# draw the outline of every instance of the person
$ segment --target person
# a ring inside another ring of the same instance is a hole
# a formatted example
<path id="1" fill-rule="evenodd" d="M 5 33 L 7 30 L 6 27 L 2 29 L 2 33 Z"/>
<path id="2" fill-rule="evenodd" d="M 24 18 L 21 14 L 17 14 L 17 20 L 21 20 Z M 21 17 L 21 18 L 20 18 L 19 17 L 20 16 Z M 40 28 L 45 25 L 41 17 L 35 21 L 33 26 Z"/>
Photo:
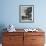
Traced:
<path id="1" fill-rule="evenodd" d="M 29 19 L 30 20 L 32 16 L 32 7 L 28 7 L 25 11 L 25 14 L 28 20 Z"/>
<path id="2" fill-rule="evenodd" d="M 24 10 L 25 16 L 22 16 L 22 20 L 32 20 L 32 7 L 28 7 L 28 8 Z"/>

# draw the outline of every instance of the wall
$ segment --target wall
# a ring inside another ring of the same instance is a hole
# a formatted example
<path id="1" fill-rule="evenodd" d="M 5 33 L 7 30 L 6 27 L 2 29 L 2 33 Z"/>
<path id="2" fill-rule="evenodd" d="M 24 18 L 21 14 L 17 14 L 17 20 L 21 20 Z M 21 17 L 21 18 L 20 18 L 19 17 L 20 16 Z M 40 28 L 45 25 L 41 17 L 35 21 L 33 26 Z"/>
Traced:
<path id="1" fill-rule="evenodd" d="M 6 26 L 10 24 L 12 24 L 17 28 L 27 28 L 31 27 L 29 28 L 34 27 L 39 27 L 39 25 L 42 27 L 46 28 L 46 12 L 45 14 L 46 10 L 46 5 L 45 7 L 46 1 L 42 0 L 43 1 L 39 0 L 1 0 L 1 9 L 0 22 L 0 26 L 2 24 Z M 19 20 L 19 5 L 34 5 L 34 23 L 20 23 Z"/>
<path id="2" fill-rule="evenodd" d="M 30 28 L 28 27 L 33 28 L 38 28 L 36 27 L 42 28 L 46 33 L 46 7 L 45 3 L 46 5 L 46 0 L 0 0 L 0 28 L 1 26 L 0 30 L 1 32 L 2 27 L 6 27 L 7 25 L 12 24 L 17 28 Z M 34 23 L 20 23 L 19 20 L 19 5 L 34 5 Z"/>
<path id="3" fill-rule="evenodd" d="M 46 20 L 45 22 L 46 16 L 44 15 L 46 15 L 45 11 L 46 13 L 46 8 L 45 10 L 46 6 L 45 5 L 46 1 L 44 1 L 42 0 L 42 3 L 41 0 L 28 0 L 29 1 L 25 0 L 2 0 L 1 3 L 1 11 L 0 20 L 0 24 L 3 24 L 7 26 L 7 25 L 12 24 L 17 28 L 25 28 L 34 27 L 38 27 L 39 25 L 43 27 L 46 27 L 45 24 L 46 26 Z M 23 23 L 19 23 L 19 5 L 32 5 L 33 3 L 34 7 L 34 23 L 25 23 L 27 24 Z"/>

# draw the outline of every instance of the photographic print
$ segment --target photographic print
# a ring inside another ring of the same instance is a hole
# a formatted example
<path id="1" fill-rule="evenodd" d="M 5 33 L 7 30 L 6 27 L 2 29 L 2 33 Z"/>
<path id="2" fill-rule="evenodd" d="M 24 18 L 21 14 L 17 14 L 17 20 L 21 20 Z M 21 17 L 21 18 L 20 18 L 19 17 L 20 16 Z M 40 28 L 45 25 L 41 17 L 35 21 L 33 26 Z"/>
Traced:
<path id="1" fill-rule="evenodd" d="M 20 14 L 19 19 L 20 22 L 25 22 L 23 23 L 28 22 L 34 22 L 34 5 L 20 5 L 19 8 L 19 16 Z"/>

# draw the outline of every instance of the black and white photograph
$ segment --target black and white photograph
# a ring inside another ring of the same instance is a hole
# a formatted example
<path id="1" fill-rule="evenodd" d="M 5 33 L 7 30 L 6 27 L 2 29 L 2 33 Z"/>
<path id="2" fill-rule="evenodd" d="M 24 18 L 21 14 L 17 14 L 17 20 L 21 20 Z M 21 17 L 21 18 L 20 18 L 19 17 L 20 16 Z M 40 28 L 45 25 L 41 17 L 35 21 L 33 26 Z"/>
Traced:
<path id="1" fill-rule="evenodd" d="M 19 8 L 19 13 L 20 17 L 19 15 L 19 21 L 22 22 L 34 22 L 34 5 L 20 5 Z"/>

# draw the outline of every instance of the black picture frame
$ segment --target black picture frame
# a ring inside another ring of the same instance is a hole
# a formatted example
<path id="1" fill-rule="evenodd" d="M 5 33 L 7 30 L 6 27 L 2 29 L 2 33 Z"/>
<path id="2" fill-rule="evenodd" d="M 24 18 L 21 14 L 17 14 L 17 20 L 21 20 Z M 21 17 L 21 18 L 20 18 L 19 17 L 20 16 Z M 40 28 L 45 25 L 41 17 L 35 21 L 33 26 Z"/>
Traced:
<path id="1" fill-rule="evenodd" d="M 22 23 L 30 23 L 34 22 L 34 5 L 19 5 L 19 22 Z"/>

